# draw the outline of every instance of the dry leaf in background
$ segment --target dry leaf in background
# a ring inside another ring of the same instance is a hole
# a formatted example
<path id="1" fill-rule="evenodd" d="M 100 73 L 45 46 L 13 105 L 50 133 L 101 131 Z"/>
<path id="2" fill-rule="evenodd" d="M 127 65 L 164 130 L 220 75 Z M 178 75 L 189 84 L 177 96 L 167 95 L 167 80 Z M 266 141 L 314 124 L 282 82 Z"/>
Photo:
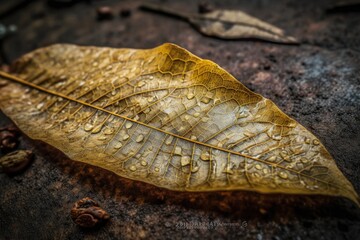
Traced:
<path id="1" fill-rule="evenodd" d="M 302 126 L 279 110 L 273 102 L 251 91 L 213 62 L 199 58 L 182 48 L 172 44 L 166 44 L 147 50 L 82 47 L 71 45 L 55 45 L 32 52 L 19 59 L 12 67 L 14 76 L 1 72 L 2 79 L 8 83 L 1 88 L 0 107 L 32 139 L 39 139 L 56 147 L 73 159 L 107 169 L 123 177 L 150 183 L 160 187 L 182 191 L 244 190 L 266 193 L 317 194 L 347 197 L 358 204 L 358 197 L 352 186 L 339 170 L 331 156 L 317 138 Z"/>
<path id="2" fill-rule="evenodd" d="M 156 5 L 147 3 L 140 7 L 143 9 L 160 12 L 181 18 L 191 23 L 201 32 L 206 35 L 226 39 L 241 39 L 254 38 L 274 42 L 290 44 L 294 44 L 298 43 L 295 38 L 285 35 L 283 30 L 249 15 L 239 10 L 217 10 L 202 14 L 195 14 L 183 13 L 160 5 Z"/>

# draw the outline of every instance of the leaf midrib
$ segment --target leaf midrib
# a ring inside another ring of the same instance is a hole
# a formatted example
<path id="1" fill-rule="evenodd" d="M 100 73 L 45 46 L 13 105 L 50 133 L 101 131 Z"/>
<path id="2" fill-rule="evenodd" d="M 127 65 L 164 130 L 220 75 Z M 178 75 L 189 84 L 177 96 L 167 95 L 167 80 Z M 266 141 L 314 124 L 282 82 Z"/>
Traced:
<path id="1" fill-rule="evenodd" d="M 152 126 L 132 119 L 128 117 L 117 114 L 92 104 L 88 103 L 82 101 L 54 91 L 42 87 L 32 83 L 24 80 L 16 76 L 7 73 L 0 70 L 0 76 L 12 81 L 16 82 L 21 84 L 38 90 L 51 95 L 63 98 L 68 100 L 106 113 L 143 126 L 150 128 L 154 130 L 189 142 L 225 152 L 240 156 L 246 158 L 272 166 L 273 167 L 280 168 L 286 171 L 294 173 L 301 176 L 315 180 L 334 187 L 341 190 L 341 186 L 310 176 L 304 174 L 300 172 L 278 165 L 274 163 L 252 157 L 252 156 L 247 155 L 234 151 L 209 144 L 190 139 Z"/>

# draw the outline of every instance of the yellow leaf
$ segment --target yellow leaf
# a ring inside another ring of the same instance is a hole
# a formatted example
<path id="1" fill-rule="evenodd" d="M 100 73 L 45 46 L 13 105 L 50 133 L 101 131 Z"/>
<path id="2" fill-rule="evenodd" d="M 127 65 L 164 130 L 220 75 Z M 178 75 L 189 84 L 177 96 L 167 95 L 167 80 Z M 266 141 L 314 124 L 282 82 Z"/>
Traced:
<path id="1" fill-rule="evenodd" d="M 317 138 L 302 126 L 279 110 L 273 102 L 251 91 L 213 62 L 201 59 L 174 44 L 166 44 L 147 50 L 82 47 L 71 45 L 55 45 L 29 53 L 13 64 L 14 76 L 1 72 L 2 79 L 8 82 L 1 88 L 0 107 L 30 138 L 42 140 L 56 147 L 73 159 L 107 169 L 123 177 L 150 183 L 160 187 L 182 191 L 246 190 L 264 193 L 316 194 L 346 197 L 359 204 L 357 195 L 352 186 L 339 170 L 331 156 Z"/>

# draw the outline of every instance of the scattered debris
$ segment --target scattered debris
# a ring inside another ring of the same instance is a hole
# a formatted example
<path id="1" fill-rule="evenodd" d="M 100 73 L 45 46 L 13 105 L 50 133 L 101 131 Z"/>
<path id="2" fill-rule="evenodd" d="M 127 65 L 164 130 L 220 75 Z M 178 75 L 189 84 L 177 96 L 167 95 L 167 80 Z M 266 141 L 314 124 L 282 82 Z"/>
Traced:
<path id="1" fill-rule="evenodd" d="M 17 147 L 19 143 L 18 138 L 20 135 L 19 131 L 17 128 L 11 126 L 11 127 L 0 128 L 0 149 L 3 153 L 7 153 L 12 151 Z"/>
<path id="2" fill-rule="evenodd" d="M 19 150 L 7 154 L 4 156 L 0 158 L 0 171 L 9 174 L 15 174 L 20 172 L 24 170 L 31 162 L 33 158 L 33 154 L 32 151 L 26 150 Z"/>
<path id="3" fill-rule="evenodd" d="M 95 201 L 88 197 L 86 197 L 76 202 L 71 210 L 71 216 L 73 220 L 78 226 L 86 228 L 91 228 L 96 226 L 102 223 L 110 218 L 109 214 L 98 205 Z"/>
<path id="4" fill-rule="evenodd" d="M 113 10 L 108 6 L 100 6 L 102 7 L 97 8 L 97 19 L 100 20 L 109 20 L 113 19 L 114 15 Z"/>

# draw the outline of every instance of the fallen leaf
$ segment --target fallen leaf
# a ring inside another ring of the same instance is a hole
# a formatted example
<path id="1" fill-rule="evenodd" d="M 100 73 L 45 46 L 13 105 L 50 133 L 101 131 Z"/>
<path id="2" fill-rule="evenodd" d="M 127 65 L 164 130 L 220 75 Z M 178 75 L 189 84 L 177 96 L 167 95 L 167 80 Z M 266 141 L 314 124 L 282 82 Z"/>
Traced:
<path id="1" fill-rule="evenodd" d="M 141 6 L 142 9 L 165 13 L 166 14 L 175 16 L 185 20 L 191 23 L 201 32 L 206 35 L 226 39 L 245 39 L 254 38 L 273 42 L 291 44 L 298 44 L 297 40 L 293 37 L 285 35 L 283 30 L 238 10 L 215 10 L 207 13 L 197 14 L 183 13 L 179 11 L 175 11 L 162 5 L 158 5 L 147 3 Z"/>
<path id="2" fill-rule="evenodd" d="M 263 193 L 315 194 L 347 197 L 358 204 L 358 197 L 352 186 L 339 170 L 329 153 L 316 137 L 298 123 L 279 110 L 273 102 L 251 91 L 213 62 L 199 58 L 182 48 L 172 44 L 166 44 L 147 50 L 82 47 L 71 45 L 55 45 L 28 53 L 12 65 L 13 75 L 1 72 L 0 76 L 9 82 L 1 88 L 0 104 L 2 111 L 8 116 L 30 137 L 49 143 L 62 151 L 72 159 L 104 168 L 124 177 L 145 182 L 168 189 L 182 191 L 245 190 Z"/>

